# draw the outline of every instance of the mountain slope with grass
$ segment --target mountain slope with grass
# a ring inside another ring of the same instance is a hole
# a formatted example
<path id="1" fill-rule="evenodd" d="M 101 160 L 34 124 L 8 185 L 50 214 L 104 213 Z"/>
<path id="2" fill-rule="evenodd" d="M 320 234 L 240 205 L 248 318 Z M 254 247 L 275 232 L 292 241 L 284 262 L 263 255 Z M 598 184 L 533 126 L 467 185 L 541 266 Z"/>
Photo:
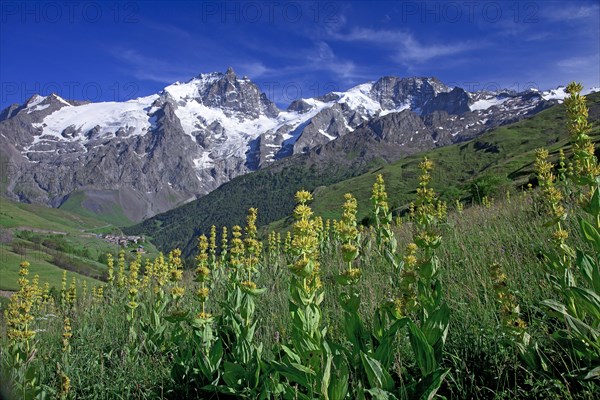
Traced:
<path id="1" fill-rule="evenodd" d="M 17 281 L 20 261 L 26 260 L 30 262 L 31 275 L 39 274 L 41 282 L 48 282 L 50 286 L 60 289 L 63 271 L 67 269 L 70 281 L 72 275 L 81 282 L 85 281 L 91 286 L 100 284 L 100 280 L 104 279 L 106 269 L 105 260 L 106 253 L 116 254 L 119 250 L 118 246 L 105 240 L 102 235 L 108 233 L 118 235 L 122 234 L 119 228 L 96 219 L 71 212 L 39 205 L 18 203 L 1 197 L 0 202 L 0 290 L 12 291 L 18 289 Z M 156 256 L 156 249 L 149 243 L 144 243 L 146 256 Z M 128 253 L 128 258 L 134 258 L 132 251 L 138 247 L 131 244 Z"/>
<path id="2" fill-rule="evenodd" d="M 528 183 L 537 184 L 533 169 L 536 149 L 543 147 L 549 150 L 552 161 L 557 162 L 559 149 L 563 148 L 568 156 L 571 148 L 565 125 L 566 117 L 563 105 L 544 111 L 529 119 L 496 129 L 466 143 L 454 145 L 407 157 L 401 161 L 375 169 L 365 174 L 316 190 L 313 205 L 316 213 L 326 218 L 339 218 L 342 212 L 334 206 L 340 203 L 344 193 L 351 192 L 355 195 L 359 203 L 359 219 L 368 219 L 371 191 L 376 175 L 382 174 L 387 184 L 392 207 L 397 213 L 401 213 L 414 198 L 418 180 L 418 164 L 425 155 L 437 165 L 433 177 L 433 186 L 443 199 L 449 203 L 456 200 L 480 203 L 483 197 L 506 197 L 506 192 L 526 188 Z M 600 138 L 600 93 L 595 93 L 587 97 L 590 121 L 595 122 L 591 134 L 597 142 Z"/>
<path id="3" fill-rule="evenodd" d="M 349 145 L 349 139 L 345 142 L 333 141 L 309 153 L 297 156 L 266 169 L 236 178 L 203 198 L 149 219 L 137 225 L 124 229 L 127 233 L 149 235 L 157 247 L 165 251 L 180 246 L 188 256 L 194 250 L 199 233 L 207 233 L 211 225 L 222 226 L 243 225 L 246 210 L 251 207 L 259 208 L 258 223 L 262 225 L 288 217 L 293 210 L 293 194 L 301 188 L 316 192 L 314 206 L 317 213 L 326 217 L 338 217 L 337 205 L 345 192 L 353 192 L 359 200 L 359 218 L 367 217 L 368 198 L 376 173 L 383 173 L 389 185 L 389 194 L 393 208 L 402 209 L 414 196 L 418 160 L 425 155 L 439 164 L 434 177 L 434 187 L 447 202 L 457 199 L 468 200 L 498 193 L 527 183 L 530 177 L 534 149 L 542 146 L 556 149 L 567 142 L 564 105 L 557 105 L 528 119 L 498 128 L 469 141 L 420 153 L 408 153 L 399 161 L 388 165 L 385 159 L 374 157 L 366 161 L 359 152 L 359 144 Z M 600 120 L 600 93 L 591 93 L 587 98 L 592 123 Z M 339 163 L 320 156 L 319 152 L 346 154 L 346 163 Z M 598 135 L 597 125 L 592 133 Z"/>

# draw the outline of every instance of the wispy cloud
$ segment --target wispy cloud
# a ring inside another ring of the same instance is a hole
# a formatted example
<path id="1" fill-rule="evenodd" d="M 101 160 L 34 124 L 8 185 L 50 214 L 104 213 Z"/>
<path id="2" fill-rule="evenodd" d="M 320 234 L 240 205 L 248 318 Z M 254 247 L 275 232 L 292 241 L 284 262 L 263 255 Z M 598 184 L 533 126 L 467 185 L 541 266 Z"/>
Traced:
<path id="1" fill-rule="evenodd" d="M 555 65 L 556 69 L 556 73 L 560 78 L 560 82 L 568 82 L 572 80 L 576 80 L 582 82 L 585 87 L 596 87 L 600 86 L 600 72 L 598 69 L 598 65 L 600 65 L 600 52 L 594 55 L 578 56 L 565 58 L 557 61 Z"/>
<path id="2" fill-rule="evenodd" d="M 176 36 L 180 38 L 190 39 L 192 36 L 189 32 L 175 25 L 149 20 L 144 20 L 144 27 L 145 27 L 158 32 L 165 33 L 172 36 Z"/>
<path id="3" fill-rule="evenodd" d="M 563 3 L 561 2 L 560 6 L 547 7 L 542 9 L 541 15 L 545 20 L 552 21 L 564 21 L 587 20 L 597 21 L 600 13 L 600 5 L 588 3 L 589 4 L 583 4 Z"/>
<path id="4" fill-rule="evenodd" d="M 391 57 L 395 60 L 402 63 L 414 62 L 415 63 L 421 63 L 429 61 L 435 58 L 462 53 L 482 47 L 482 43 L 478 43 L 473 41 L 466 41 L 451 43 L 432 43 L 426 44 L 420 41 L 409 31 L 385 30 L 377 30 L 366 28 L 355 28 L 346 33 L 335 32 L 331 32 L 333 38 L 337 40 L 352 42 L 360 41 L 382 46 L 394 46 L 395 54 Z"/>
<path id="5" fill-rule="evenodd" d="M 592 56 L 577 57 L 573 57 L 567 58 L 560 60 L 556 63 L 557 67 L 567 72 L 577 72 L 584 71 L 593 67 L 599 68 L 598 67 L 600 59 L 600 55 L 597 54 Z"/>
<path id="6" fill-rule="evenodd" d="M 238 63 L 237 69 L 243 74 L 248 76 L 252 79 L 256 79 L 264 76 L 273 73 L 273 69 L 266 66 L 261 62 L 257 61 L 252 61 L 248 62 L 242 62 Z"/>
<path id="7" fill-rule="evenodd" d="M 340 59 L 326 42 L 321 41 L 316 44 L 316 56 L 309 64 L 315 70 L 324 70 L 337 73 L 343 78 L 350 78 L 354 76 L 356 65 L 351 61 Z"/>
<path id="8" fill-rule="evenodd" d="M 194 68 L 183 67 L 170 61 L 156 58 L 144 55 L 133 49 L 113 48 L 109 52 L 112 56 L 122 62 L 136 79 L 164 83 L 171 83 L 179 80 L 188 78 L 195 74 Z"/>

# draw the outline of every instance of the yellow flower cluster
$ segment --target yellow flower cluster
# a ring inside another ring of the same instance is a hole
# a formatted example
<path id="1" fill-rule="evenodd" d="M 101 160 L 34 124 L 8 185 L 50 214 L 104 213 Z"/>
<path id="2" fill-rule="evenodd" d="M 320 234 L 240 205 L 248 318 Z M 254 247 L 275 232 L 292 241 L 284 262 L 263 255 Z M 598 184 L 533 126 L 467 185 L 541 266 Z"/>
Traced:
<path id="1" fill-rule="evenodd" d="M 290 252 L 294 256 L 294 260 L 290 266 L 290 270 L 299 277 L 304 278 L 304 288 L 308 291 L 314 291 L 322 286 L 319 275 L 319 264 L 318 260 L 319 252 L 319 247 L 318 234 L 315 228 L 315 220 L 310 218 L 313 213 L 310 207 L 306 204 L 312 200 L 312 195 L 308 192 L 303 190 L 296 193 L 295 197 L 298 204 L 294 210 L 294 216 L 296 220 L 293 226 L 293 235 Z"/>
<path id="2" fill-rule="evenodd" d="M 381 212 L 386 214 L 389 210 L 389 206 L 387 200 L 387 195 L 384 180 L 382 174 L 378 174 L 375 182 L 373 186 L 371 199 L 374 204 L 375 205 L 380 208 Z"/>
<path id="3" fill-rule="evenodd" d="M 59 371 L 60 382 L 61 384 L 59 392 L 59 398 L 64 399 L 62 398 L 67 398 L 71 388 L 71 382 L 69 377 L 63 371 Z"/>
<path id="4" fill-rule="evenodd" d="M 246 233 L 244 240 L 245 257 L 243 261 L 243 265 L 246 272 L 247 279 L 246 282 L 252 282 L 252 275 L 259 261 L 259 258 L 262 251 L 262 243 L 257 240 L 257 230 L 256 223 L 258 211 L 255 207 L 248 210 Z M 257 288 L 255 284 L 253 288 Z"/>
<path id="5" fill-rule="evenodd" d="M 112 254 L 108 253 L 107 254 L 107 281 L 109 286 L 112 286 L 114 283 L 114 262 Z"/>
<path id="6" fill-rule="evenodd" d="M 507 276 L 502 270 L 500 264 L 494 262 L 489 269 L 497 302 L 499 305 L 502 326 L 512 334 L 525 334 L 526 324 L 520 317 L 520 308 L 516 298 L 510 291 L 507 286 Z"/>
<path id="7" fill-rule="evenodd" d="M 129 269 L 129 275 L 127 280 L 128 286 L 128 292 L 129 302 L 127 306 L 130 308 L 133 318 L 133 312 L 139 305 L 137 301 L 138 294 L 141 282 L 138 278 L 141 264 L 141 255 L 139 252 L 135 261 L 130 264 Z"/>
<path id="8" fill-rule="evenodd" d="M 69 317 L 64 317 L 63 323 L 62 344 L 62 351 L 65 352 L 69 352 L 70 350 L 70 340 L 72 336 L 72 331 L 71 322 Z"/>
<path id="9" fill-rule="evenodd" d="M 351 284 L 356 284 L 361 275 L 361 272 L 359 268 L 355 268 L 352 266 L 353 262 L 359 255 L 358 243 L 359 239 L 359 233 L 356 220 L 357 206 L 357 200 L 349 193 L 344 195 L 345 200 L 342 217 L 338 225 L 339 236 L 342 242 L 341 249 L 344 261 L 347 265 L 347 270 L 342 274 L 347 277 L 347 282 Z"/>
<path id="10" fill-rule="evenodd" d="M 588 110 L 585 103 L 585 99 L 580 93 L 583 88 L 581 84 L 573 82 L 567 86 L 566 90 L 570 96 L 564 99 L 564 103 L 569 121 L 567 127 L 570 134 L 573 151 L 573 161 L 574 177 L 578 184 L 583 185 L 594 185 L 596 177 L 600 174 L 600 167 L 595 156 L 595 147 L 589 135 L 592 127 L 588 121 Z"/>
<path id="11" fill-rule="evenodd" d="M 217 236 L 216 227 L 217 226 L 213 225 L 211 227 L 209 239 L 209 264 L 211 269 L 214 269 L 218 267 L 217 262 Z"/>
<path id="12" fill-rule="evenodd" d="M 227 227 L 223 227 L 222 229 L 221 242 L 221 249 L 220 260 L 222 264 L 224 264 L 227 258 L 228 250 L 228 232 Z"/>
<path id="13" fill-rule="evenodd" d="M 417 254 L 418 246 L 414 243 L 409 243 L 406 248 L 403 258 L 403 266 L 400 273 L 400 282 L 398 290 L 399 294 L 394 301 L 394 306 L 393 310 L 396 318 L 401 318 L 407 316 L 417 309 L 417 281 L 418 277 L 416 269 L 418 263 Z"/>
<path id="14" fill-rule="evenodd" d="M 196 296 L 201 305 L 202 313 L 205 314 L 205 303 L 209 296 L 209 288 L 207 287 L 207 283 L 210 278 L 209 260 L 208 252 L 209 244 L 205 235 L 201 235 L 198 240 L 198 254 L 196 257 L 196 271 L 195 269 L 196 276 L 195 281 L 200 283 L 200 287 L 196 290 Z"/>
<path id="15" fill-rule="evenodd" d="M 234 268 L 237 274 L 237 270 L 243 265 L 244 247 L 244 243 L 242 239 L 242 228 L 237 225 L 233 227 L 231 243 L 231 247 L 229 250 L 230 255 L 229 262 L 230 267 Z"/>
<path id="16" fill-rule="evenodd" d="M 31 328 L 31 323 L 34 319 L 34 300 L 37 289 L 34 285 L 30 283 L 26 276 L 29 274 L 29 262 L 24 261 L 20 263 L 19 278 L 19 291 L 12 295 L 7 309 L 5 312 L 5 317 L 7 328 L 7 335 L 10 342 L 20 344 L 25 343 L 29 349 L 29 340 L 35 336 L 35 332 Z"/>
<path id="17" fill-rule="evenodd" d="M 561 191 L 555 184 L 556 177 L 553 172 L 554 165 L 548 161 L 548 151 L 545 149 L 538 149 L 536 152 L 536 158 L 534 166 L 543 196 L 543 205 L 552 222 L 555 227 L 552 237 L 553 241 L 559 246 L 563 244 L 568 237 L 568 233 L 561 227 L 561 221 L 565 220 L 567 216 L 567 212 L 563 204 L 563 195 Z"/>
<path id="18" fill-rule="evenodd" d="M 177 302 L 182 298 L 185 292 L 185 288 L 182 286 L 180 284 L 183 278 L 183 269 L 182 271 L 183 264 L 181 258 L 181 249 L 175 249 L 169 252 L 168 259 L 169 259 L 168 266 L 170 274 L 170 280 L 173 284 L 173 288 L 171 289 L 171 293 Z"/>
<path id="19" fill-rule="evenodd" d="M 118 263 L 117 282 L 117 286 L 120 288 L 124 286 L 126 282 L 125 269 L 125 253 L 123 249 L 119 250 Z"/>
<path id="20" fill-rule="evenodd" d="M 69 289 L 66 294 L 66 298 L 68 306 L 74 306 L 77 300 L 77 292 L 76 277 L 72 277 L 71 283 Z"/>

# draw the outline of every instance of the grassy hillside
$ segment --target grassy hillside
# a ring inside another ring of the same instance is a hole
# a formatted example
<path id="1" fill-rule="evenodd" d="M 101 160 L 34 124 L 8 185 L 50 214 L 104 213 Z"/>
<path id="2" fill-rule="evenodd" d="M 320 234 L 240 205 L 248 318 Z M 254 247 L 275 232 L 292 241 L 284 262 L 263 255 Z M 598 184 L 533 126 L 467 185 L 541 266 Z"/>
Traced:
<path id="1" fill-rule="evenodd" d="M 105 233 L 121 233 L 120 229 L 112 225 L 94 218 L 63 210 L 38 205 L 18 203 L 0 197 L 0 290 L 17 290 L 17 278 L 20 261 L 26 260 L 30 262 L 32 275 L 39 274 L 41 282 L 48 282 L 51 286 L 60 287 L 63 270 L 67 270 L 81 281 L 85 280 L 91 284 L 99 284 L 98 279 L 103 279 L 106 269 L 104 262 L 104 255 L 109 252 L 115 254 L 120 250 L 117 246 L 104 240 L 101 235 Z M 157 254 L 156 248 L 150 243 L 144 244 L 148 256 L 153 257 Z M 131 251 L 135 245 L 128 250 L 129 259 L 134 256 Z"/>
<path id="2" fill-rule="evenodd" d="M 388 191 L 392 207 L 401 209 L 413 198 L 418 160 L 427 155 L 439 165 L 434 176 L 435 187 L 444 199 L 451 202 L 459 198 L 466 202 L 472 200 L 472 194 L 485 195 L 488 190 L 492 196 L 509 188 L 516 188 L 527 182 L 530 176 L 534 150 L 542 146 L 556 149 L 567 142 L 564 107 L 560 105 L 544 111 L 528 119 L 493 130 L 471 141 L 437 149 L 410 157 L 352 178 L 353 172 L 336 169 L 322 169 L 297 165 L 260 171 L 239 177 L 198 200 L 151 218 L 137 225 L 125 228 L 128 233 L 149 235 L 157 247 L 165 251 L 177 247 L 184 248 L 184 254 L 190 254 L 196 246 L 196 237 L 201 233 L 207 233 L 211 225 L 222 226 L 243 225 L 247 208 L 255 207 L 259 209 L 258 224 L 262 225 L 287 218 L 293 209 L 293 195 L 298 189 L 314 190 L 316 195 L 315 211 L 327 218 L 339 217 L 338 205 L 345 192 L 353 192 L 359 200 L 359 218 L 364 219 L 367 215 L 368 200 L 375 175 L 382 172 L 389 183 Z M 600 121 L 600 92 L 587 96 L 591 122 Z M 284 220 L 275 225 L 280 228 L 290 223 Z M 599 134 L 599 128 L 595 127 L 594 134 Z"/>
<path id="3" fill-rule="evenodd" d="M 86 193 L 80 191 L 71 194 L 63 204 L 61 204 L 60 209 L 101 221 L 117 226 L 124 226 L 133 223 L 125 215 L 120 205 L 115 201 L 106 201 L 103 205 L 97 204 L 97 210 L 94 211 L 84 205 L 85 201 L 89 201 Z"/>
<path id="4" fill-rule="evenodd" d="M 52 208 L 40 205 L 20 203 L 2 198 L 0 200 L 0 226 L 5 228 L 22 227 L 28 226 L 51 231 L 58 231 L 71 233 L 80 232 L 83 230 L 90 232 L 96 232 L 109 225 L 104 222 L 98 220 L 98 219 L 85 216 L 65 210 Z"/>
<path id="5" fill-rule="evenodd" d="M 500 201 L 488 208 L 478 205 L 466 208 L 462 214 L 451 213 L 441 231 L 443 240 L 438 252 L 445 299 L 450 309 L 449 331 L 441 364 L 450 371 L 438 392 L 446 398 L 460 399 L 519 398 L 586 399 L 597 398 L 600 387 L 592 382 L 578 382 L 570 374 L 571 360 L 562 357 L 566 350 L 548 335 L 548 329 L 557 325 L 542 315 L 539 301 L 554 297 L 551 288 L 546 282 L 540 251 L 548 248 L 549 228 L 543 226 L 547 218 L 535 211 L 530 193 L 514 196 L 510 202 Z M 194 296 L 198 285 L 189 274 L 181 284 L 186 289 L 183 301 L 162 300 L 169 306 L 159 314 L 152 314 L 157 301 L 151 286 L 140 291 L 138 301 L 146 306 L 136 309 L 133 323 L 126 318 L 127 288 L 106 290 L 109 301 L 98 302 L 90 297 L 77 299 L 78 304 L 70 312 L 74 321 L 68 375 L 73 383 L 71 391 L 75 397 L 84 398 L 100 392 L 110 397 L 171 398 L 233 398 L 198 388 L 204 385 L 201 373 L 194 371 L 194 379 L 184 379 L 172 359 L 193 351 L 199 328 L 180 315 L 196 315 L 200 306 Z M 258 287 L 268 289 L 263 295 L 255 297 L 257 327 L 252 343 L 265 349 L 262 357 L 268 362 L 285 357 L 279 346 L 290 343 L 292 319 L 288 313 L 290 273 L 287 267 L 289 256 L 278 254 L 274 256 L 261 254 L 255 281 Z M 507 275 L 507 289 L 515 294 L 529 333 L 550 357 L 548 361 L 557 374 L 530 371 L 519 358 L 500 322 L 499 309 L 489 268 L 495 260 Z M 361 242 L 361 254 L 354 264 L 363 271 L 358 289 L 361 297 L 360 313 L 370 333 L 375 310 L 395 294 L 392 283 L 398 275 L 377 251 L 372 239 Z M 347 267 L 340 253 L 339 245 L 334 245 L 332 250 L 324 252 L 320 258 L 324 297 L 321 322 L 328 327 L 327 338 L 330 343 L 347 344 L 344 331 L 345 315 L 339 301 L 348 289 L 336 283 L 336 276 Z M 39 355 L 30 364 L 39 374 L 39 383 L 46 389 L 56 386 L 56 371 L 44 367 L 47 359 L 60 360 L 61 355 L 55 343 L 63 331 L 62 318 L 36 322 L 45 330 L 37 336 L 36 349 Z M 407 336 L 402 329 L 393 350 L 394 362 L 390 370 L 396 388 L 401 388 L 413 376 L 419 373 Z M 216 271 L 206 309 L 216 317 L 228 311 L 218 302 L 225 301 L 227 276 L 223 274 L 234 269 L 230 265 Z M 412 239 L 413 227 L 410 223 L 394 228 L 401 253 Z M 573 233 L 568 242 L 575 246 L 583 245 L 574 221 L 570 220 L 564 227 Z M 212 326 L 226 339 L 227 319 L 215 318 Z M 139 328 L 142 322 L 147 326 L 157 325 L 162 331 L 152 336 Z M 261 382 L 269 382 L 275 379 L 270 369 L 262 369 Z M 115 348 L 135 349 L 134 353 L 107 351 Z M 127 326 L 136 326 L 134 338 L 127 335 Z M 195 359 L 181 359 L 182 366 L 193 365 Z M 166 351 L 153 351 L 156 342 L 165 347 Z M 264 386 L 259 386 L 250 397 L 257 396 Z M 164 289 L 168 292 L 174 283 L 169 281 Z M 349 382 L 360 379 L 352 374 Z M 231 357 L 230 349 L 224 357 Z"/>

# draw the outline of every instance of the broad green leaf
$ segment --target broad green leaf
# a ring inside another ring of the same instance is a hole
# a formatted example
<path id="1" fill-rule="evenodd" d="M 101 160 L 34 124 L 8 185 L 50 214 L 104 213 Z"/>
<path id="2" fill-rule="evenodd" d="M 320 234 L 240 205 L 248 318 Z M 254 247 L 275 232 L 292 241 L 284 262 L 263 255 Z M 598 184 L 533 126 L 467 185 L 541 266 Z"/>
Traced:
<path id="1" fill-rule="evenodd" d="M 416 358 L 417 364 L 419 367 L 423 376 L 428 375 L 437 369 L 437 364 L 432 346 L 428 342 L 422 331 L 411 321 L 408 322 L 410 343 Z"/>
<path id="2" fill-rule="evenodd" d="M 340 355 L 336 355 L 333 359 L 332 367 L 331 380 L 328 390 L 329 400 L 342 400 L 345 398 L 348 391 L 349 377 L 349 369 L 345 358 Z"/>
<path id="3" fill-rule="evenodd" d="M 585 380 L 594 379 L 600 379 L 600 366 L 598 366 L 594 368 L 587 373 L 584 378 Z"/>
<path id="4" fill-rule="evenodd" d="M 434 398 L 442 383 L 445 377 L 450 370 L 448 369 L 439 369 L 432 372 L 420 380 L 417 385 L 417 390 L 419 399 L 424 400 L 430 400 Z"/>
<path id="5" fill-rule="evenodd" d="M 444 303 L 429 316 L 425 322 L 422 330 L 429 344 L 434 348 L 438 347 L 438 342 L 443 345 L 446 339 L 448 333 L 450 312 L 448 306 Z"/>
<path id="6" fill-rule="evenodd" d="M 590 201 L 589 204 L 582 208 L 586 211 L 586 212 L 595 217 L 600 214 L 600 197 L 599 193 L 600 191 L 598 186 L 594 188 L 594 192 Z"/>
<path id="7" fill-rule="evenodd" d="M 246 374 L 245 368 L 238 364 L 232 363 L 227 361 L 223 364 L 224 372 L 222 375 L 224 382 L 230 387 L 238 387 L 242 382 Z"/>
<path id="8" fill-rule="evenodd" d="M 393 380 L 387 371 L 383 369 L 381 363 L 362 352 L 361 351 L 360 357 L 370 385 L 375 388 L 379 388 L 390 391 L 394 388 L 394 384 Z"/>
<path id="9" fill-rule="evenodd" d="M 595 285 L 594 279 L 596 274 L 594 270 L 598 270 L 598 266 L 592 257 L 584 252 L 578 249 L 577 254 L 576 263 L 584 278 L 588 284 L 596 290 L 596 292 L 600 292 L 600 280 L 597 288 Z"/>
<path id="10" fill-rule="evenodd" d="M 312 381 L 312 377 L 316 376 L 316 373 L 311 369 L 306 367 L 301 364 L 292 362 L 288 363 L 284 363 L 273 361 L 272 364 L 276 371 L 287 378 L 291 381 L 299 384 L 303 386 L 308 389 L 311 389 L 312 385 L 309 383 Z"/>
<path id="11" fill-rule="evenodd" d="M 583 218 L 579 218 L 580 227 L 584 237 L 589 242 L 593 244 L 597 252 L 600 252 L 600 235 L 595 227 Z"/>
<path id="12" fill-rule="evenodd" d="M 282 349 L 286 354 L 292 361 L 297 363 L 301 363 L 301 359 L 300 356 L 295 353 L 295 352 L 285 345 L 282 344 L 281 347 Z"/>
<path id="13" fill-rule="evenodd" d="M 333 357 L 330 349 L 327 343 L 324 340 L 323 345 L 325 356 L 325 365 L 323 369 L 321 380 L 320 391 L 325 400 L 329 400 L 329 388 L 331 376 L 331 372 L 332 362 Z"/>
<path id="14" fill-rule="evenodd" d="M 384 333 L 383 337 L 379 340 L 379 344 L 376 349 L 373 356 L 377 360 L 381 363 L 384 368 L 389 368 L 394 358 L 395 353 L 394 350 L 394 344 L 398 330 L 403 327 L 408 323 L 409 319 L 407 318 L 403 318 L 395 321 Z"/>
<path id="15" fill-rule="evenodd" d="M 397 400 L 397 397 L 392 393 L 388 391 L 383 390 L 379 388 L 374 388 L 372 389 L 368 389 L 364 391 L 369 394 L 370 394 L 372 399 L 375 400 Z"/>
<path id="16" fill-rule="evenodd" d="M 578 308 L 582 308 L 596 320 L 600 324 L 600 296 L 596 293 L 589 289 L 574 287 L 568 288 L 573 294 Z"/>

